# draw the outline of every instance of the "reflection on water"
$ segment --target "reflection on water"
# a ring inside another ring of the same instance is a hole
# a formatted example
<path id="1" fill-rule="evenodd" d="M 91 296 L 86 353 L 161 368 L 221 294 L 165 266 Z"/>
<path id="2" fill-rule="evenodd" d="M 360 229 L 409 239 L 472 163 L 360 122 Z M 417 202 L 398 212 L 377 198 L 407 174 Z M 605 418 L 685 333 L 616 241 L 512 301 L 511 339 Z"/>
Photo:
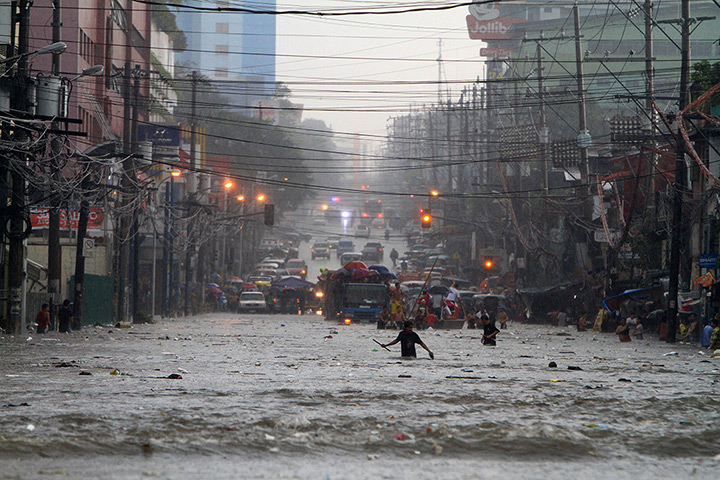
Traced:
<path id="1" fill-rule="evenodd" d="M 141 475 L 191 479 L 212 470 L 211 478 L 489 478 L 499 475 L 509 478 L 607 478 L 631 476 L 635 478 L 681 478 L 717 472 L 720 450 L 720 359 L 698 354 L 699 347 L 660 344 L 655 338 L 620 345 L 613 334 L 579 333 L 546 326 L 514 325 L 502 331 L 498 348 L 481 346 L 479 330 L 418 331 L 437 359 L 402 360 L 371 341 L 389 342 L 398 332 L 377 330 L 369 325 L 334 325 L 314 316 L 262 316 L 212 315 L 123 330 L 97 327 L 70 334 L 28 335 L 21 338 L 0 337 L 0 409 L 0 454 L 5 468 L 2 478 L 31 478 L 58 471 L 72 478 L 90 477 L 135 478 Z M 678 356 L 663 356 L 672 349 Z"/>

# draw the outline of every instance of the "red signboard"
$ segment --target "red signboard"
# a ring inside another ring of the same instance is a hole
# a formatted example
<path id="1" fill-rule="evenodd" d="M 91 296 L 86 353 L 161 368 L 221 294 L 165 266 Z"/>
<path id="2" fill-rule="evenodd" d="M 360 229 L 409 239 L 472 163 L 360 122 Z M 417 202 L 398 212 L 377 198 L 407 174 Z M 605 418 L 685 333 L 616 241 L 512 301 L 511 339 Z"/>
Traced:
<path id="1" fill-rule="evenodd" d="M 77 230 L 79 218 L 79 210 L 75 209 L 60 209 L 60 230 Z M 49 228 L 49 208 L 32 208 L 31 215 L 32 228 L 35 230 Z M 94 207 L 90 209 L 88 217 L 88 229 L 101 229 L 103 218 L 103 211 L 99 208 Z"/>
<path id="2" fill-rule="evenodd" d="M 489 39 L 508 39 L 507 33 L 512 24 L 526 21 L 524 19 L 516 18 L 496 18 L 489 20 L 479 20 L 472 15 L 467 15 L 466 20 L 470 39 L 488 40 Z"/>

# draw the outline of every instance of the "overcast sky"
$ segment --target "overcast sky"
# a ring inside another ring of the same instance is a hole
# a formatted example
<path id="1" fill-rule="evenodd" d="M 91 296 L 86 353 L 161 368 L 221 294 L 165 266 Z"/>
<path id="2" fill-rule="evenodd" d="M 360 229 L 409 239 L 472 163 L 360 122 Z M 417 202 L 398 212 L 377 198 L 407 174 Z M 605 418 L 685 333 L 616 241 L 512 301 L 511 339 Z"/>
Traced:
<path id="1" fill-rule="evenodd" d="M 288 84 L 293 93 L 293 100 L 306 106 L 305 118 L 323 119 L 337 132 L 355 132 L 373 135 L 384 135 L 388 117 L 406 113 L 411 106 L 436 103 L 438 98 L 438 40 L 443 39 L 442 54 L 444 61 L 443 79 L 470 84 L 484 72 L 479 50 L 483 43 L 469 38 L 466 26 L 467 7 L 459 7 L 453 10 L 389 15 L 371 15 L 322 18 L 292 15 L 279 15 L 277 21 L 277 80 Z M 280 2 L 277 10 L 304 8 L 328 11 L 339 8 L 352 9 L 388 3 L 382 2 L 308 0 L 301 6 Z M 448 86 L 456 100 L 462 85 L 451 82 Z M 296 57 L 303 55 L 311 58 Z"/>

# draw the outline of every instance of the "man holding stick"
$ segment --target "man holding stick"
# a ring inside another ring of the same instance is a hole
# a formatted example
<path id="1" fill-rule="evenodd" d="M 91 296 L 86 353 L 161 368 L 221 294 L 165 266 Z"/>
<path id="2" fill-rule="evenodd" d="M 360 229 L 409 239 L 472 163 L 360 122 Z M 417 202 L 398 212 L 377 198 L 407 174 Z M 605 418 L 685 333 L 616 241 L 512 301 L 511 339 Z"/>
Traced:
<path id="1" fill-rule="evenodd" d="M 421 340 L 417 334 L 413 330 L 414 325 L 412 321 L 405 321 L 403 325 L 403 330 L 398 335 L 396 339 L 387 344 L 381 344 L 382 348 L 386 348 L 399 342 L 401 343 L 401 357 L 406 358 L 416 358 L 417 356 L 415 344 L 418 344 L 426 350 L 427 350 L 431 359 L 434 359 L 434 354 Z"/>

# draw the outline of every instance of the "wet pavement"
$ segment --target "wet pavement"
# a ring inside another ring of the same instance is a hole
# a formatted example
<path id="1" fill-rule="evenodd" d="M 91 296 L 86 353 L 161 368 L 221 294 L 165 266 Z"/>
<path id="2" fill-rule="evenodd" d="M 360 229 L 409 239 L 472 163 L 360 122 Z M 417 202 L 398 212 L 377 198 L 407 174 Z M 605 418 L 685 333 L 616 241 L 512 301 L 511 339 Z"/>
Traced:
<path id="1" fill-rule="evenodd" d="M 89 478 L 326 479 L 643 478 L 715 478 L 720 468 L 720 361 L 696 345 L 659 343 L 651 334 L 643 340 L 620 344 L 615 336 L 542 325 L 512 324 L 500 333 L 498 347 L 483 347 L 477 330 L 438 330 L 417 332 L 437 357 L 432 361 L 421 348 L 417 360 L 400 360 L 398 344 L 385 352 L 373 340 L 388 343 L 398 332 L 377 330 L 369 324 L 338 325 L 314 316 L 212 314 L 184 319 L 168 319 L 127 329 L 92 327 L 68 334 L 0 336 L 0 478 Z"/>

